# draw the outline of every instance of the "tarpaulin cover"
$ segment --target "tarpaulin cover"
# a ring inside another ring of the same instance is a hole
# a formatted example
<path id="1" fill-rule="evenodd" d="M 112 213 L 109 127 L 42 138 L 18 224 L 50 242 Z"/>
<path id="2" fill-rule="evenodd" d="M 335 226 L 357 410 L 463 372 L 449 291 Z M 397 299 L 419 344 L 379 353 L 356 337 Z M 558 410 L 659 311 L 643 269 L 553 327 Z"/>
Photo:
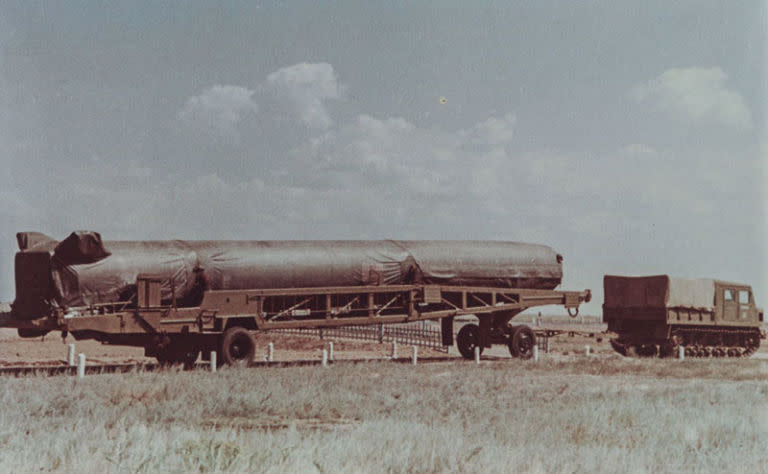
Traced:
<path id="1" fill-rule="evenodd" d="M 202 241 L 188 243 L 197 253 L 200 265 L 209 279 L 212 289 L 280 288 L 400 284 L 406 281 L 408 273 L 413 271 L 414 263 L 409 253 L 391 242 L 385 241 Z"/>
<path id="2" fill-rule="evenodd" d="M 91 263 L 102 259 L 106 257 L 110 254 L 103 246 L 100 234 L 95 232 L 81 231 L 76 231 L 55 246 L 54 253 L 59 261 L 66 264 L 76 264 Z"/>
<path id="3" fill-rule="evenodd" d="M 676 307 L 701 309 L 710 311 L 714 308 L 715 288 L 715 281 L 711 279 L 690 279 L 672 278 L 667 275 L 632 277 L 605 275 L 604 280 L 604 303 L 607 308 L 659 308 Z"/>
<path id="4" fill-rule="evenodd" d="M 559 285 L 562 277 L 561 257 L 548 246 L 511 242 L 465 241 L 176 241 L 102 241 L 85 231 L 71 235 L 52 251 L 51 266 L 57 301 L 64 306 L 78 306 L 131 299 L 138 274 L 151 274 L 166 278 L 161 297 L 168 301 L 174 288 L 177 301 L 183 305 L 199 288 L 203 274 L 206 289 L 254 289 L 430 283 L 477 286 L 493 286 L 552 289 Z"/>
<path id="5" fill-rule="evenodd" d="M 690 279 L 670 278 L 670 284 L 667 305 L 670 307 L 684 307 L 708 310 L 710 311 L 714 309 L 715 297 L 715 280 L 711 279 Z"/>
<path id="6" fill-rule="evenodd" d="M 50 245 L 55 245 L 56 241 L 44 234 L 37 232 L 19 232 L 17 235 L 17 242 L 20 250 L 27 250 L 47 244 Z"/>
<path id="7" fill-rule="evenodd" d="M 181 241 L 147 242 L 108 242 L 111 255 L 93 263 L 85 264 L 67 264 L 57 259 L 54 252 L 52 271 L 59 297 L 64 306 L 78 306 L 108 302 L 126 301 L 134 296 L 136 279 L 139 274 L 150 274 L 163 276 L 164 280 L 161 293 L 163 299 L 170 300 L 172 287 L 177 299 L 182 299 L 189 293 L 194 282 L 193 271 L 198 261 L 196 253 Z"/>
<path id="8" fill-rule="evenodd" d="M 511 242 L 485 241 L 397 241 L 396 243 L 411 255 L 418 264 L 425 283 L 444 283 L 458 285 L 553 289 L 559 285 L 562 277 L 561 258 L 548 246 Z"/>

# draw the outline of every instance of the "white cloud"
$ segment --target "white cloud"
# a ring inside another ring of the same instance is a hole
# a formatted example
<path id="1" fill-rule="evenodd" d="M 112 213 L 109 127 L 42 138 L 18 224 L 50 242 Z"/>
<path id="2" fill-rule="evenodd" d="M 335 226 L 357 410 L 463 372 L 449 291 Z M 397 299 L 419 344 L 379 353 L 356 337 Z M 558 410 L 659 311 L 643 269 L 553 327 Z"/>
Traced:
<path id="1" fill-rule="evenodd" d="M 514 136 L 517 119 L 515 114 L 511 113 L 507 113 L 502 118 L 491 117 L 484 121 L 477 123 L 471 130 L 462 131 L 463 134 L 468 137 L 471 142 L 486 145 L 497 145 L 511 142 Z"/>
<path id="2" fill-rule="evenodd" d="M 236 140 L 240 138 L 237 126 L 245 112 L 256 112 L 258 108 L 252 98 L 254 91 L 239 86 L 227 85 L 214 85 L 198 95 L 189 98 L 184 106 L 178 113 L 178 118 L 184 123 L 197 129 L 201 129 L 216 135 Z"/>
<path id="3" fill-rule="evenodd" d="M 670 68 L 657 77 L 632 89 L 631 96 L 639 103 L 649 102 L 678 120 L 690 120 L 700 122 L 708 122 L 740 129 L 749 129 L 753 127 L 752 115 L 743 98 L 739 93 L 726 87 L 727 74 L 718 67 L 713 68 Z"/>
<path id="4" fill-rule="evenodd" d="M 304 123 L 311 127 L 324 130 L 332 126 L 333 121 L 323 102 L 328 99 L 339 99 L 342 95 L 342 88 L 339 84 L 332 66 L 326 63 L 308 63 L 304 62 L 280 69 L 268 75 L 267 80 L 268 87 L 279 95 L 289 100 Z"/>
<path id="5" fill-rule="evenodd" d="M 286 166 L 303 171 L 305 181 L 315 188 L 328 189 L 343 186 L 362 186 L 361 191 L 374 189 L 381 190 L 396 186 L 400 196 L 413 196 L 432 201 L 456 198 L 457 191 L 487 198 L 505 186 L 504 177 L 497 174 L 512 166 L 513 157 L 499 144 L 510 138 L 509 128 L 514 122 L 514 114 L 507 114 L 502 118 L 492 118 L 482 121 L 467 129 L 453 132 L 418 127 L 402 117 L 380 119 L 363 113 L 354 121 L 336 130 L 331 130 L 294 149 Z"/>
<path id="6" fill-rule="evenodd" d="M 343 86 L 339 84 L 332 66 L 326 63 L 309 63 L 303 62 L 274 71 L 262 82 L 253 89 L 235 85 L 215 85 L 188 99 L 182 109 L 178 112 L 177 117 L 183 124 L 197 132 L 201 131 L 213 137 L 226 139 L 236 144 L 240 142 L 241 122 L 246 113 L 256 113 L 259 109 L 258 103 L 266 104 L 273 121 L 287 112 L 289 120 L 297 120 L 314 130 L 328 130 L 334 123 L 326 106 L 326 101 L 330 99 L 340 99 L 343 95 Z"/>

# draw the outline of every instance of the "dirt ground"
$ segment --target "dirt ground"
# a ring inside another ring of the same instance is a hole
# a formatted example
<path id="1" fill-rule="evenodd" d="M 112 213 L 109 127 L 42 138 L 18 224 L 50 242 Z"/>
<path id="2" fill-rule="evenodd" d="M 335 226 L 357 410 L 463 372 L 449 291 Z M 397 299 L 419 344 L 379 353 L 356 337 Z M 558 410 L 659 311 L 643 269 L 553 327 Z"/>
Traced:
<path id="1" fill-rule="evenodd" d="M 24 339 L 18 337 L 14 329 L 0 329 L 0 366 L 39 365 L 43 366 L 65 364 L 68 352 L 68 344 L 75 343 L 76 353 L 85 353 L 88 364 L 123 363 L 146 363 L 155 362 L 154 358 L 144 357 L 144 348 L 108 345 L 91 340 L 75 341 L 70 335 L 64 342 L 57 331 L 40 338 Z M 392 343 L 382 344 L 344 339 L 319 338 L 273 333 L 257 334 L 257 360 L 266 358 L 268 342 L 274 343 L 274 361 L 309 360 L 320 360 L 322 348 L 327 348 L 329 340 L 334 342 L 334 354 L 336 359 L 383 359 L 391 356 Z M 584 356 L 586 347 L 589 346 L 591 355 L 602 357 L 621 357 L 612 350 L 609 343 L 610 335 L 603 333 L 604 325 L 545 324 L 542 328 L 579 331 L 571 336 L 567 331 L 550 339 L 550 354 L 541 353 L 542 357 L 567 358 Z M 510 358 L 508 350 L 505 346 L 495 346 L 484 351 L 482 356 L 490 358 Z M 418 352 L 419 357 L 445 357 L 446 353 L 420 346 Z M 398 343 L 398 358 L 411 357 L 411 347 Z M 768 343 L 764 340 L 755 358 L 768 359 Z M 448 357 L 460 357 L 455 345 L 449 349 Z"/>
<path id="2" fill-rule="evenodd" d="M 55 365 L 65 363 L 68 355 L 68 344 L 75 343 L 76 353 L 85 353 L 87 362 L 96 364 L 111 363 L 120 363 L 155 362 L 154 358 L 144 357 L 144 348 L 110 345 L 91 340 L 76 341 L 70 336 L 63 342 L 58 332 L 52 332 L 42 338 L 24 339 L 18 337 L 15 330 L 1 329 L 0 334 L 0 366 L 37 365 Z M 349 340 L 298 336 L 274 333 L 266 333 L 256 335 L 257 347 L 257 360 L 266 357 L 269 342 L 274 343 L 274 352 L 273 356 L 275 361 L 305 360 L 320 360 L 322 348 L 327 348 L 329 340 L 334 342 L 334 356 L 338 359 L 377 359 L 390 357 L 392 349 L 391 343 L 382 344 Z M 444 352 L 418 347 L 419 357 L 445 356 Z M 411 357 L 411 348 L 398 343 L 398 357 Z M 453 354 L 458 354 L 454 349 Z"/>
<path id="3" fill-rule="evenodd" d="M 42 338 L 24 339 L 18 337 L 15 330 L 2 329 L 0 333 L 0 366 L 33 365 L 53 365 L 65 363 L 67 356 L 69 343 L 75 343 L 76 353 L 84 353 L 89 363 L 121 363 L 154 362 L 154 359 L 145 357 L 143 348 L 109 345 L 90 340 L 76 341 L 70 336 L 63 342 L 58 332 L 53 332 Z M 378 359 L 390 357 L 392 349 L 392 343 L 381 344 L 344 339 L 335 339 L 298 336 L 274 333 L 257 334 L 257 360 L 266 356 L 268 343 L 274 342 L 274 361 L 321 359 L 321 349 L 327 348 L 329 340 L 334 342 L 334 354 L 337 359 Z M 567 333 L 551 338 L 550 355 L 566 356 L 570 355 L 583 354 L 586 346 L 590 345 L 590 353 L 598 355 L 613 355 L 612 350 L 605 335 L 595 331 L 593 338 L 586 334 L 578 333 L 571 337 Z M 509 358 L 509 352 L 505 346 L 495 346 L 484 351 L 483 356 Z M 420 346 L 418 350 L 419 357 L 445 357 L 446 353 Z M 398 357 L 411 357 L 412 347 L 398 343 Z M 456 347 L 449 348 L 448 356 L 459 357 Z"/>

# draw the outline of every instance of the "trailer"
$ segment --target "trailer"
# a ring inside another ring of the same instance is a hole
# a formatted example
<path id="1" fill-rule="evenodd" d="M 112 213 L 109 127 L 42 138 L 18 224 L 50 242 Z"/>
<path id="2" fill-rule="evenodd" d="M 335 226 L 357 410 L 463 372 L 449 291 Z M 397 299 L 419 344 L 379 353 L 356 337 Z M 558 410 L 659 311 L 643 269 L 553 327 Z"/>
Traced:
<path id="1" fill-rule="evenodd" d="M 533 353 L 535 334 L 529 327 L 509 324 L 513 317 L 528 308 L 544 305 L 561 305 L 575 316 L 581 303 L 591 300 L 591 291 L 555 291 L 562 278 L 562 257 L 547 246 L 515 242 L 461 241 L 126 241 L 103 242 L 98 232 L 76 231 L 60 242 L 34 231 L 16 234 L 20 249 L 15 258 L 16 298 L 9 312 L 0 314 L 0 327 L 16 327 L 21 337 L 35 337 L 57 330 L 79 339 L 94 339 L 104 343 L 144 347 L 146 354 L 166 363 L 189 363 L 216 350 L 223 363 L 245 365 L 254 358 L 254 332 L 277 329 L 372 325 L 440 319 L 444 346 L 453 345 L 453 317 L 474 314 L 479 322 L 462 326 L 455 340 L 461 355 L 468 358 L 494 344 L 506 344 L 514 357 L 529 358 Z"/>
<path id="2" fill-rule="evenodd" d="M 206 291 L 198 308 L 162 304 L 160 298 L 163 278 L 143 274 L 137 279 L 138 297 L 135 308 L 130 301 L 97 304 L 55 311 L 46 318 L 28 320 L 14 319 L 10 313 L 0 316 L 0 326 L 13 327 L 29 334 L 39 334 L 57 330 L 76 339 L 95 339 L 103 343 L 144 347 L 146 355 L 157 358 L 161 363 L 192 363 L 203 353 L 204 360 L 212 350 L 227 365 L 248 365 L 255 355 L 254 332 L 274 329 L 334 327 L 352 325 L 375 325 L 440 319 L 443 345 L 453 345 L 453 317 L 474 314 L 479 322 L 463 325 L 456 337 L 457 348 L 464 358 L 472 358 L 477 347 L 480 352 L 494 344 L 506 344 L 512 356 L 526 359 L 532 357 L 536 337 L 529 326 L 509 324 L 513 317 L 528 308 L 544 305 L 561 305 L 575 315 L 581 303 L 591 300 L 590 290 L 568 291 L 419 284 L 374 286 L 258 289 Z"/>

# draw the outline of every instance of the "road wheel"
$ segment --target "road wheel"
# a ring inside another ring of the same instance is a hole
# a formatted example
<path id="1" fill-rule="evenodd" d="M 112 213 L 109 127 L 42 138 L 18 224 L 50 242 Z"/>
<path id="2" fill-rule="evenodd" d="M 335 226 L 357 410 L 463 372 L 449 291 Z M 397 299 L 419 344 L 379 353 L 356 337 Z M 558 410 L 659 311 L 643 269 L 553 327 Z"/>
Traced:
<path id="1" fill-rule="evenodd" d="M 637 354 L 641 357 L 647 358 L 654 357 L 658 354 L 659 348 L 654 344 L 643 344 L 637 347 Z"/>
<path id="2" fill-rule="evenodd" d="M 536 342 L 534 332 L 527 326 L 522 325 L 515 328 L 512 338 L 509 344 L 509 348 L 510 354 L 514 357 L 518 357 L 522 359 L 529 359 L 533 357 L 533 353 Z"/>
<path id="3" fill-rule="evenodd" d="M 239 326 L 235 326 L 227 329 L 222 336 L 221 347 L 222 362 L 227 365 L 244 367 L 249 365 L 252 361 L 255 355 L 256 345 L 254 340 L 249 331 Z"/>
<path id="4" fill-rule="evenodd" d="M 475 348 L 479 346 L 479 327 L 475 324 L 466 324 L 458 332 L 456 340 L 457 347 L 461 355 L 466 359 L 473 359 Z M 482 354 L 484 348 L 480 347 L 480 353 Z"/>
<path id="5" fill-rule="evenodd" d="M 750 334 L 745 338 L 744 343 L 744 350 L 742 355 L 748 357 L 758 350 L 760 345 L 760 337 L 759 332 L 755 331 L 754 333 Z"/>
<path id="6" fill-rule="evenodd" d="M 676 354 L 676 347 L 671 339 L 660 344 L 659 349 L 659 357 L 663 358 L 667 358 L 672 357 Z"/>

